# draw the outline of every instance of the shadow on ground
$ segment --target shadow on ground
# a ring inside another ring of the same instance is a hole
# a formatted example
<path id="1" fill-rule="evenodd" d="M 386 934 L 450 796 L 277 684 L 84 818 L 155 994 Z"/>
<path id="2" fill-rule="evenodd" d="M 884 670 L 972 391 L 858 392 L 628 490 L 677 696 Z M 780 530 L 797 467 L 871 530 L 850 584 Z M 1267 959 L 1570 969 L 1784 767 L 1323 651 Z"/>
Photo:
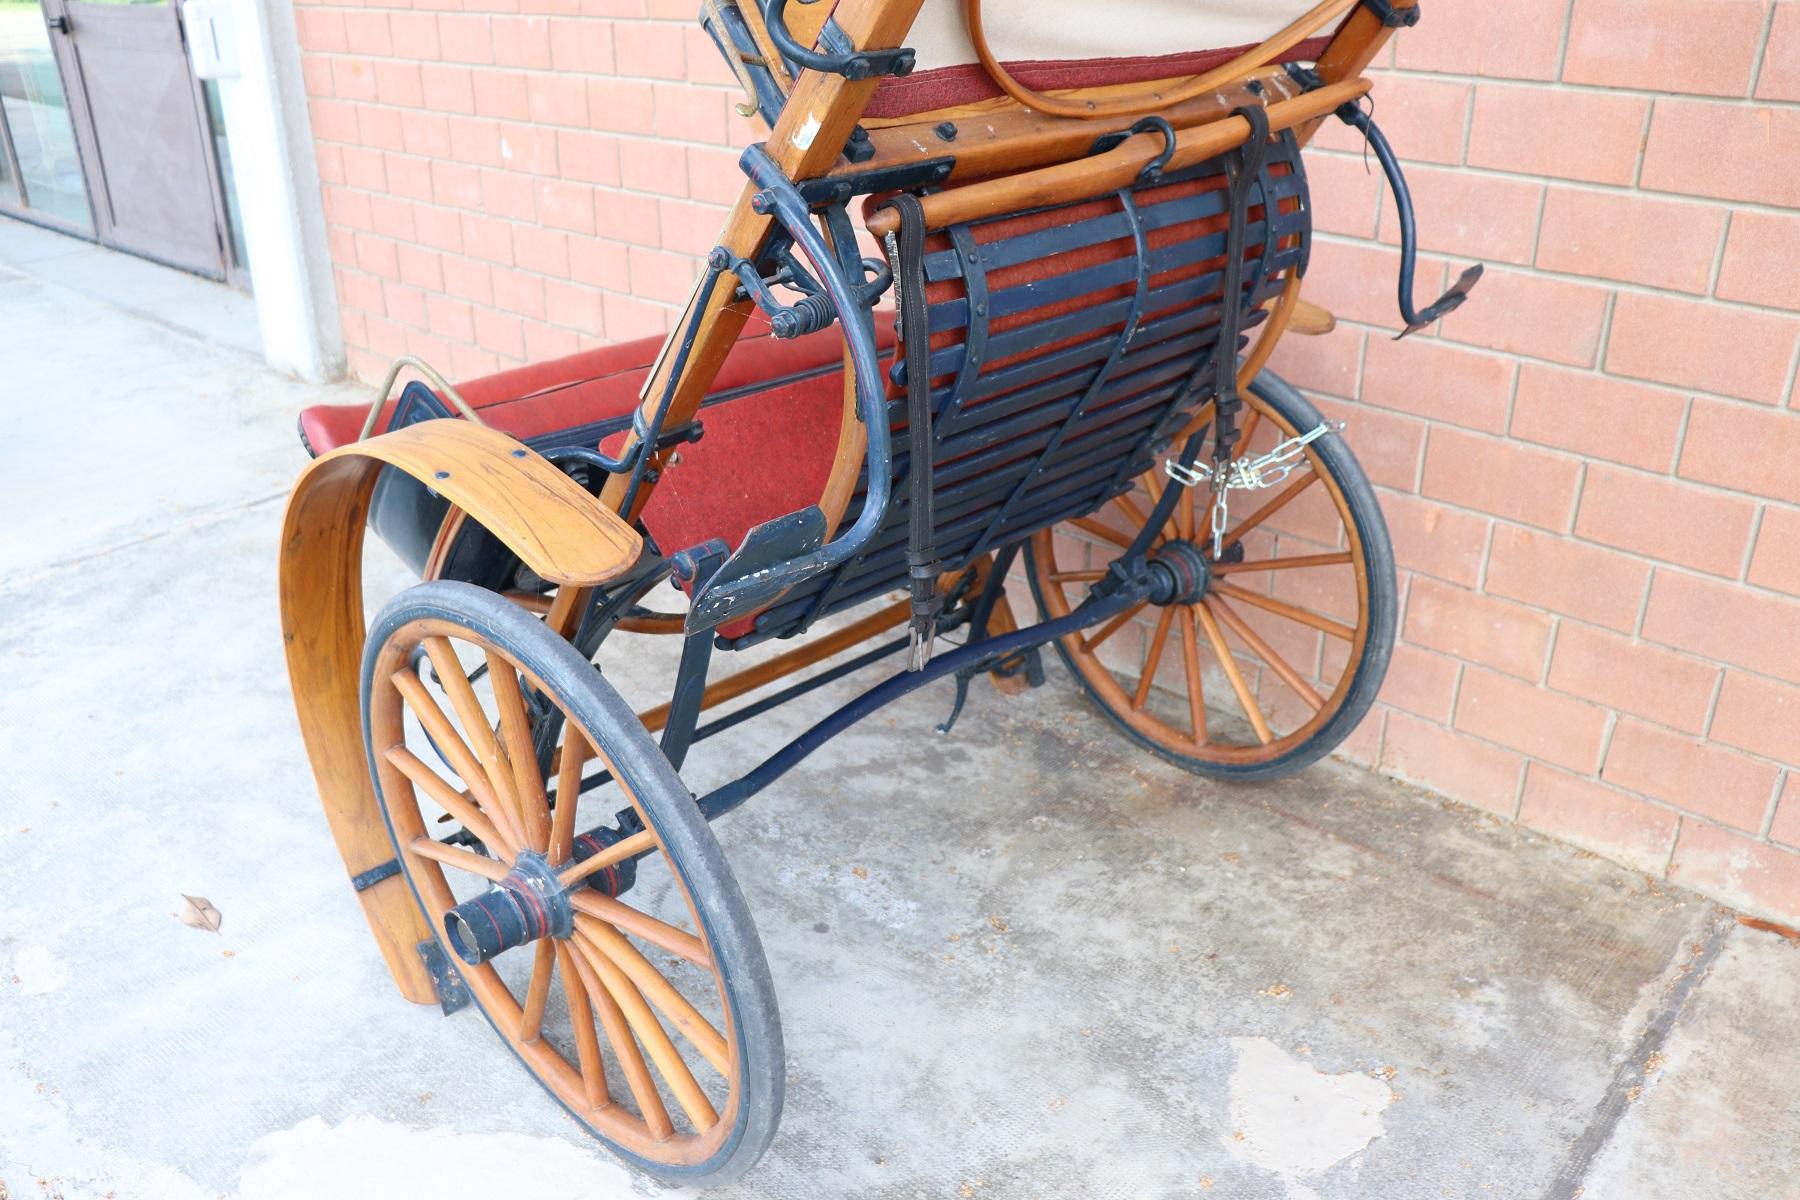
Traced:
<path id="1" fill-rule="evenodd" d="M 1684 892 L 1335 763 L 1279 785 L 1223 788 L 1132 750 L 1053 667 L 1046 687 L 1006 700 L 982 684 L 953 736 L 936 735 L 950 686 L 927 689 L 854 729 L 717 829 L 764 937 L 781 1000 L 791 1072 L 785 1123 L 769 1157 L 730 1197 L 1574 1197 L 1770 1197 L 1797 1194 L 1800 950 Z M 403 1002 L 389 985 L 327 837 L 293 723 L 273 599 L 279 496 L 303 460 L 290 428 L 299 406 L 347 394 L 277 379 L 254 362 L 0 267 L 0 326 L 14 335 L 10 390 L 39 400 L 0 411 L 0 499 L 14 530 L 0 555 L 0 664 L 0 1195 L 86 1197 L 486 1196 L 507 1188 L 559 1199 L 657 1194 L 583 1139 L 470 1011 L 449 1019 Z M 781 742 L 858 684 L 854 679 L 695 752 L 697 787 Z M 641 639 L 608 672 L 641 697 L 670 670 L 669 648 Z M 175 921 L 183 893 L 208 897 L 224 916 L 217 935 Z M 83 329 L 79 353 L 43 352 L 70 328 Z"/>

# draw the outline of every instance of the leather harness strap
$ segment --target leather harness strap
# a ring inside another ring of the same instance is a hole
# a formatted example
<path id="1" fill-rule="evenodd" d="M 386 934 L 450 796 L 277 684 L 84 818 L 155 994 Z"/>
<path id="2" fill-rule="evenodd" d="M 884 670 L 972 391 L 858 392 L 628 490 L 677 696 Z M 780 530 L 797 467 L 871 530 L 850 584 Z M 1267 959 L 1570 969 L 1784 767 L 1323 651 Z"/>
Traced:
<path id="1" fill-rule="evenodd" d="M 1238 432 L 1236 421 L 1242 402 L 1237 385 L 1237 345 L 1244 313 L 1243 275 L 1249 192 L 1262 175 L 1267 157 L 1269 126 L 1266 110 L 1259 106 L 1243 106 L 1233 111 L 1248 122 L 1252 131 L 1238 151 L 1225 157 L 1229 205 L 1220 311 L 1213 359 L 1214 367 L 1215 435 L 1213 457 L 1213 485 L 1216 493 L 1225 486 L 1226 470 L 1236 447 Z M 1273 219 L 1272 200 L 1264 189 L 1265 222 Z"/>
<path id="2" fill-rule="evenodd" d="M 934 455 L 929 316 L 925 292 L 924 264 L 925 218 L 918 198 L 902 191 L 889 200 L 901 219 L 894 251 L 899 310 L 898 332 L 904 343 L 907 384 L 909 526 L 907 561 L 910 581 L 911 611 L 909 668 L 916 670 L 928 664 L 942 600 L 936 583 L 941 569 L 935 548 L 933 463 Z"/>

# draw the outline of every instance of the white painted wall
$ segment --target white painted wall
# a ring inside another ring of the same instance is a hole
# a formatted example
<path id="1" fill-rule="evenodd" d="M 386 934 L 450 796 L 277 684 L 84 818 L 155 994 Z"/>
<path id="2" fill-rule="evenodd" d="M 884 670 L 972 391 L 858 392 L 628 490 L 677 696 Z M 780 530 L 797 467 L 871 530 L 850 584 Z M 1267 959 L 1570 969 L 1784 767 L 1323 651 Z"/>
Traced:
<path id="1" fill-rule="evenodd" d="M 184 9 L 198 73 L 219 79 L 252 285 L 254 291 L 265 356 L 272 366 L 308 381 L 336 380 L 345 374 L 345 355 L 291 0 L 189 0 Z"/>

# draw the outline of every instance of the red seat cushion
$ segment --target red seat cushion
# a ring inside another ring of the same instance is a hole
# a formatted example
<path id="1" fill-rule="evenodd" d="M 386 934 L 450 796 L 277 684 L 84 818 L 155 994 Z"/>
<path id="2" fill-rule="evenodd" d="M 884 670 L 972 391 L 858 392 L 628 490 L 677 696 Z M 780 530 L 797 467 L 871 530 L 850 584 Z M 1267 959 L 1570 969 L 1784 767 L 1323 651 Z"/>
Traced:
<path id="1" fill-rule="evenodd" d="M 680 447 L 679 462 L 666 468 L 644 511 L 644 523 L 661 550 L 668 554 L 716 537 L 735 548 L 753 525 L 818 502 L 824 489 L 837 447 L 844 395 L 842 337 L 834 330 L 786 341 L 771 337 L 765 318 L 753 317 L 720 371 L 699 414 L 705 431 L 701 441 Z M 523 440 L 603 421 L 629 419 L 664 339 L 652 337 L 499 373 L 456 385 L 459 392 L 489 425 Z M 314 455 L 356 440 L 368 412 L 365 406 L 313 406 L 300 415 L 301 436 Z M 891 318 L 878 313 L 878 340 L 884 351 L 893 345 Z M 603 440 L 607 452 L 619 452 L 625 437 L 623 429 Z M 385 428 L 397 401 L 389 404 L 376 428 Z"/>

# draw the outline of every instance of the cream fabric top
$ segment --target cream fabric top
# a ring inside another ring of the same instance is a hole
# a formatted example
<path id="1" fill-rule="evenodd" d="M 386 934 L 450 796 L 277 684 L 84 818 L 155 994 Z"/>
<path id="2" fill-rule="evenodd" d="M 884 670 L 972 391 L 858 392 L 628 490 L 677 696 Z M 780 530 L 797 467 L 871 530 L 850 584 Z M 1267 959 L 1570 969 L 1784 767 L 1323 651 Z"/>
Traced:
<path id="1" fill-rule="evenodd" d="M 1317 0 L 1107 0 L 1048 3 L 1043 0 L 982 0 L 982 17 L 989 45 L 1000 62 L 1158 56 L 1259 44 L 1311 9 Z M 918 72 L 978 62 L 965 22 L 963 0 L 926 0 L 904 43 L 916 50 Z"/>

